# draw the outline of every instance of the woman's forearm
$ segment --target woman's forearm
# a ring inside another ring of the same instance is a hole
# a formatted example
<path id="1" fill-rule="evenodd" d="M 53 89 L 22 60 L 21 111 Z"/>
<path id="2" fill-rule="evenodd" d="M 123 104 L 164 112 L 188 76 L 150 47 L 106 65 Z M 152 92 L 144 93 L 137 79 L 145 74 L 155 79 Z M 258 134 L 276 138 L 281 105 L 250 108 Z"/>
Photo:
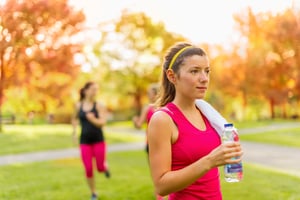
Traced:
<path id="1" fill-rule="evenodd" d="M 140 129 L 141 129 L 143 121 L 142 123 L 139 117 L 137 117 L 133 119 L 134 124 L 135 128 Z"/>
<path id="2" fill-rule="evenodd" d="M 76 135 L 76 132 L 78 124 L 78 120 L 76 119 L 72 119 L 72 123 L 73 133 L 72 131 L 73 135 Z"/>
<path id="3" fill-rule="evenodd" d="M 93 118 L 92 120 L 91 118 L 91 123 L 96 126 L 100 128 L 106 124 L 106 120 L 103 118 Z"/>
<path id="4" fill-rule="evenodd" d="M 188 166 L 182 169 L 173 171 L 170 171 L 166 173 L 155 183 L 156 191 L 158 194 L 164 196 L 181 190 L 187 187 L 204 175 L 212 168 L 209 160 L 208 157 L 203 157 L 203 158 Z"/>

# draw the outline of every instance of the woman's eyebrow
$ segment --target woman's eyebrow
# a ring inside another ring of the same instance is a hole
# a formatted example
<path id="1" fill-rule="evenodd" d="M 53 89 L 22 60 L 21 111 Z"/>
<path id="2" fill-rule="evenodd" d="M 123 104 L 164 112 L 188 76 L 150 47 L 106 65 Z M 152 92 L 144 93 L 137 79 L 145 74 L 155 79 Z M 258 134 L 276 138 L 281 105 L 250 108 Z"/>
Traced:
<path id="1" fill-rule="evenodd" d="M 204 69 L 209 69 L 210 67 L 211 66 L 206 66 L 202 67 L 198 65 L 193 65 L 195 66 L 191 66 L 191 68 Z"/>

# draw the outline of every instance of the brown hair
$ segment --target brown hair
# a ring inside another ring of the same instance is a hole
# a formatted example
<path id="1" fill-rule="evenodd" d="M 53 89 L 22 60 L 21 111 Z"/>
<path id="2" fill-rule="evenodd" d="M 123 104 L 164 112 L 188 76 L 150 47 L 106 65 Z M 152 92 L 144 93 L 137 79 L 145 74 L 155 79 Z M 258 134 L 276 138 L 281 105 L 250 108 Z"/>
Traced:
<path id="1" fill-rule="evenodd" d="M 206 56 L 206 54 L 204 50 L 198 47 L 196 47 L 188 43 L 177 43 L 170 48 L 166 54 L 163 65 L 161 85 L 160 92 L 158 99 L 157 106 L 162 107 L 171 102 L 174 100 L 176 93 L 175 87 L 173 83 L 169 81 L 169 80 L 166 73 L 169 68 L 173 70 L 176 75 L 179 76 L 179 73 L 180 67 L 183 63 L 186 58 L 194 55 L 205 56 Z M 169 66 L 174 56 L 181 50 L 187 46 L 191 46 L 191 48 L 188 48 L 181 52 L 175 60 L 172 66 Z"/>
<path id="2" fill-rule="evenodd" d="M 95 85 L 95 83 L 90 81 L 90 82 L 85 83 L 84 87 L 80 89 L 79 93 L 80 95 L 80 101 L 83 101 L 85 97 L 85 91 L 90 88 L 94 83 Z"/>

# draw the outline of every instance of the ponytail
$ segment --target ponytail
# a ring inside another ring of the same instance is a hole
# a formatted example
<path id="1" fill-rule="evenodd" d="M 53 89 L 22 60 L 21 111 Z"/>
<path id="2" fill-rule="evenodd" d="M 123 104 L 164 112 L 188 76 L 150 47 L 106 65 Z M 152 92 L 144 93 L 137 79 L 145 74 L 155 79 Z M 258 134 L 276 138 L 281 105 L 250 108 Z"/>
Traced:
<path id="1" fill-rule="evenodd" d="M 162 107 L 171 102 L 174 100 L 176 93 L 175 87 L 173 83 L 171 83 L 167 77 L 166 73 L 167 72 L 163 71 L 162 76 L 161 84 L 160 88 L 161 87 L 159 91 L 160 91 L 157 104 L 158 107 Z"/>
<path id="2" fill-rule="evenodd" d="M 79 96 L 80 96 L 79 100 L 82 101 L 84 100 L 85 96 L 85 88 L 81 88 L 79 92 Z"/>

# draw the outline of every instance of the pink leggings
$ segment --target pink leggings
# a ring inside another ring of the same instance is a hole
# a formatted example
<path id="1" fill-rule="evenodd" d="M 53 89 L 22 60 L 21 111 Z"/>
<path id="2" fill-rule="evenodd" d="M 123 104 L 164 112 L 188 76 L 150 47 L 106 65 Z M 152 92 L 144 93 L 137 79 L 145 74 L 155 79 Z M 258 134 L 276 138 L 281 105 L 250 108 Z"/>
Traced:
<path id="1" fill-rule="evenodd" d="M 106 147 L 105 142 L 98 142 L 100 143 L 90 144 L 81 144 L 80 146 L 81 156 L 83 164 L 84 164 L 86 177 L 89 178 L 93 177 L 93 157 L 95 157 L 96 161 L 97 170 L 100 172 L 102 172 L 106 171 L 107 167 L 106 166 L 106 158 L 105 160 L 106 152 Z"/>

